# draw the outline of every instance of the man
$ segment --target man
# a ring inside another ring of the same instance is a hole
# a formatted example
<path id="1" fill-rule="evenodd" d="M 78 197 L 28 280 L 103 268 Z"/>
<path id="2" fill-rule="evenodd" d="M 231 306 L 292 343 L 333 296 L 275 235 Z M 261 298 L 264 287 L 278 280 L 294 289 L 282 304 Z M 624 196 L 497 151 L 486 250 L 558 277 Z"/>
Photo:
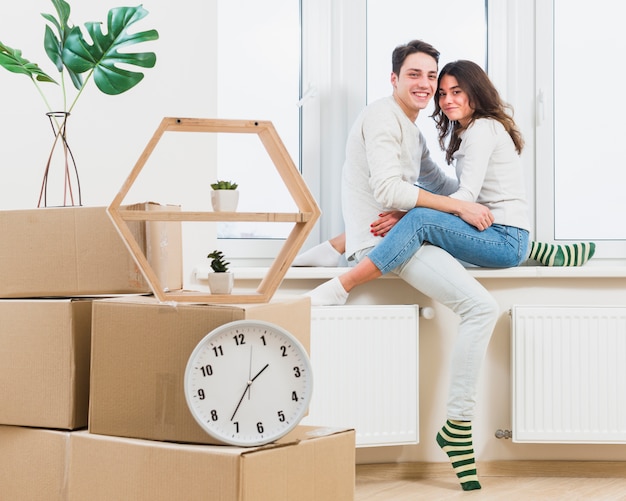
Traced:
<path id="1" fill-rule="evenodd" d="M 426 107 L 437 91 L 438 51 L 423 41 L 416 40 L 395 48 L 392 57 L 392 95 L 372 103 L 360 114 L 352 128 L 347 141 L 345 162 L 343 168 L 342 198 L 346 235 L 346 255 L 349 261 L 360 261 L 380 240 L 374 233 L 383 234 L 394 224 L 393 216 L 380 218 L 381 213 L 392 210 L 407 210 L 417 206 L 428 207 L 456 214 L 467 222 L 479 228 L 489 226 L 493 219 L 488 209 L 476 203 L 464 202 L 446 197 L 457 189 L 458 181 L 447 176 L 431 159 L 422 134 L 414 123 L 420 111 Z M 452 351 L 451 377 L 447 408 L 447 421 L 437 436 L 437 442 L 448 455 L 464 490 L 481 489 L 476 473 L 471 431 L 475 408 L 478 379 L 485 353 L 499 313 L 499 306 L 492 297 L 467 271 L 456 259 L 438 247 L 425 244 L 405 263 L 393 271 L 417 290 L 447 306 L 460 316 L 458 332 Z M 338 279 L 333 279 L 309 293 L 313 304 L 344 304 L 348 295 Z"/>

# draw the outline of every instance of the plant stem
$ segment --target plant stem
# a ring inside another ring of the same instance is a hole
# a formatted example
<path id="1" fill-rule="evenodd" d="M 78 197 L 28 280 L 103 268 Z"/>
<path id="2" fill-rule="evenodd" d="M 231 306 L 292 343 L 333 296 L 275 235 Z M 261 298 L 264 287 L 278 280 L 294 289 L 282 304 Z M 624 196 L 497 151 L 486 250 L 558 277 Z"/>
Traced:
<path id="1" fill-rule="evenodd" d="M 88 74 L 86 78 L 83 81 L 81 88 L 75 97 L 71 105 L 67 111 L 68 111 L 68 113 L 72 111 L 78 99 L 79 98 L 91 77 L 93 73 L 94 69 L 91 69 Z"/>
<path id="2" fill-rule="evenodd" d="M 38 92 L 42 98 L 49 112 L 53 111 L 45 95 L 41 89 L 35 78 L 34 79 L 31 75 L 31 80 L 34 84 Z"/>
<path id="3" fill-rule="evenodd" d="M 61 71 L 61 83 L 63 99 L 63 111 L 67 110 L 67 97 L 65 81 L 65 72 Z"/>

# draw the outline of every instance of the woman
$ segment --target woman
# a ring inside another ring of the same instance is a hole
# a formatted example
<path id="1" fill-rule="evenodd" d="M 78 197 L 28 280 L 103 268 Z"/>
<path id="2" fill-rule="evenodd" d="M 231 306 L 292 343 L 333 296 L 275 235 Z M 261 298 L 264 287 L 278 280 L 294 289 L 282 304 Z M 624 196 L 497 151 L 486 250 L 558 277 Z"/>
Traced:
<path id="1" fill-rule="evenodd" d="M 447 140 L 446 159 L 450 164 L 454 162 L 460 188 L 449 197 L 482 204 L 489 208 L 493 216 L 493 224 L 480 228 L 474 227 L 453 214 L 422 207 L 411 209 L 398 221 L 398 212 L 388 214 L 372 225 L 372 233 L 386 236 L 367 256 L 348 272 L 320 286 L 309 293 L 313 305 L 344 304 L 352 288 L 391 271 L 409 259 L 423 243 L 430 243 L 442 248 L 458 259 L 481 267 L 516 267 L 528 258 L 529 250 L 529 219 L 520 154 L 523 147 L 523 139 L 500 96 L 484 70 L 471 61 L 461 60 L 446 64 L 438 76 L 438 97 L 435 101 L 434 117 L 439 131 L 439 142 L 443 149 Z M 593 244 L 586 244 L 587 260 L 593 253 Z M 533 245 L 533 252 L 539 247 Z"/>

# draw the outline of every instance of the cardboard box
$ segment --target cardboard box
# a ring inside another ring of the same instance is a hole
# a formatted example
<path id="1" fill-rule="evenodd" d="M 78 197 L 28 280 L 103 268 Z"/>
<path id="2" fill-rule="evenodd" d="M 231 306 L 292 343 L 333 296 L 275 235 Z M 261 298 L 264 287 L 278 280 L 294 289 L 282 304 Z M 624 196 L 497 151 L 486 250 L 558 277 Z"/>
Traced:
<path id="1" fill-rule="evenodd" d="M 19 210 L 0 211 L 0 233 L 3 237 L 0 241 L 0 297 L 7 298 L 56 297 L 68 297 L 151 292 L 148 285 L 106 212 L 106 207 L 62 207 Z M 179 269 L 182 278 L 182 254 L 179 241 L 170 239 L 171 248 L 178 250 L 167 255 Z M 146 223 L 134 222 L 133 229 L 137 235 L 137 240 L 144 249 L 148 247 Z M 180 287 L 180 281 L 172 277 L 172 281 L 166 285 L 172 289 Z M 131 207 L 144 207 L 156 204 L 139 204 Z M 156 262 L 155 267 L 163 266 Z"/>
<path id="2" fill-rule="evenodd" d="M 52 430 L 0 425 L 0 500 L 54 501 L 102 501 L 121 500 L 144 501 L 200 500 L 213 501 L 352 501 L 354 497 L 355 469 L 355 431 L 300 426 L 277 444 L 249 449 L 221 446 L 181 444 L 95 435 L 84 431 L 65 432 Z"/>
<path id="3" fill-rule="evenodd" d="M 269 303 L 238 305 L 176 304 L 160 303 L 153 297 L 132 297 L 95 300 L 93 308 L 89 429 L 92 433 L 142 439 L 209 444 L 215 442 L 196 422 L 188 409 L 184 394 L 184 374 L 189 357 L 200 340 L 216 327 L 235 320 L 252 319 L 268 321 L 283 327 L 297 337 L 308 351 L 310 341 L 310 300 L 301 296 L 283 300 L 276 299 Z"/>
<path id="4" fill-rule="evenodd" d="M 144 223 L 131 221 L 127 223 L 134 232 L 140 247 L 145 248 L 145 256 L 165 291 L 172 291 L 182 289 L 183 285 L 182 228 L 180 221 L 148 221 Z M 129 205 L 125 208 L 133 210 L 166 211 L 181 210 L 181 206 L 164 205 L 152 202 Z"/>
<path id="5" fill-rule="evenodd" d="M 56 501 L 63 501 L 67 500 L 66 483 L 66 462 L 69 450 L 70 432 L 64 432 L 44 429 L 28 428 L 12 426 L 0 426 L 0 500 Z"/>
<path id="6" fill-rule="evenodd" d="M 355 471 L 355 444 L 354 431 L 307 427 L 298 427 L 280 442 L 274 445 L 247 449 L 234 447 L 181 444 L 103 436 L 84 432 L 73 432 L 71 439 L 71 450 L 68 483 L 68 501 L 104 501 L 119 500 L 148 501 L 194 500 L 221 501 L 352 501 L 354 497 Z"/>
<path id="7" fill-rule="evenodd" d="M 74 429 L 87 426 L 88 416 L 91 326 L 92 300 L 86 299 L 0 299 L 0 424 L 66 429 Z"/>

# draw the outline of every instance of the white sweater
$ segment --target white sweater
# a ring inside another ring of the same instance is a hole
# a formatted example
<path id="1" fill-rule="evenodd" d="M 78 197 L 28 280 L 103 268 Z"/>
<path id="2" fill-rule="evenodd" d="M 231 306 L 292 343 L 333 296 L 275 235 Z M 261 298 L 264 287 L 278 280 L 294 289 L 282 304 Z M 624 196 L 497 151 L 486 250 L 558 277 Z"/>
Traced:
<path id="1" fill-rule="evenodd" d="M 459 190 L 449 196 L 454 198 L 467 201 L 477 202 L 488 207 L 493 213 L 495 223 L 530 230 L 529 213 L 522 164 L 513 142 L 501 123 L 496 120 L 488 118 L 476 119 L 461 135 L 461 146 L 454 154 L 456 172 L 460 182 Z"/>
<path id="2" fill-rule="evenodd" d="M 415 184 L 437 194 L 450 195 L 459 188 L 458 181 L 450 177 L 432 161 L 423 136 L 416 125 L 410 120 L 391 96 L 372 102 L 363 110 L 353 125 L 347 140 L 345 161 L 342 174 L 342 203 L 346 234 L 346 256 L 350 256 L 359 250 L 374 246 L 381 240 L 370 233 L 370 224 L 377 219 L 381 211 L 393 209 L 408 210 L 416 206 L 419 189 Z"/>

